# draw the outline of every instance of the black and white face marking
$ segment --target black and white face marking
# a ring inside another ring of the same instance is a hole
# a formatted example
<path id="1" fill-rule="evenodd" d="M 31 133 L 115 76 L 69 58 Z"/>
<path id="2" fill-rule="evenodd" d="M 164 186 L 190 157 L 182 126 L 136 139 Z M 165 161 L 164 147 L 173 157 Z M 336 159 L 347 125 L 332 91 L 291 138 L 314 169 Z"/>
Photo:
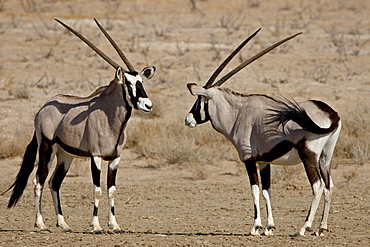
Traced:
<path id="1" fill-rule="evenodd" d="M 148 97 L 145 91 L 142 83 L 143 81 L 142 77 L 140 76 L 138 72 L 125 72 L 124 75 L 123 87 L 125 91 L 126 97 L 126 99 L 130 106 L 143 112 L 143 113 L 147 113 L 151 112 L 152 108 L 152 103 L 150 99 Z"/>
<path id="2" fill-rule="evenodd" d="M 202 96 L 198 96 L 198 98 L 190 111 L 187 115 L 185 120 L 185 124 L 190 127 L 192 128 L 196 127 L 197 124 L 201 124 L 206 122 L 210 120 L 209 114 L 208 111 L 208 99 Z"/>

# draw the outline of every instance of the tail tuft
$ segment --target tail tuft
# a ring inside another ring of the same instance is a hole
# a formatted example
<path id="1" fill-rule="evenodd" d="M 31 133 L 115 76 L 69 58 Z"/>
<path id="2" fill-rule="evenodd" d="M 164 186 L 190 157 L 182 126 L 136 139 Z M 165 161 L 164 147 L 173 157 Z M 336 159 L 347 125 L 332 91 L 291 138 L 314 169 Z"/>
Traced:
<path id="1" fill-rule="evenodd" d="M 332 122 L 331 126 L 327 128 L 323 128 L 317 125 L 308 115 L 304 108 L 301 107 L 297 102 L 289 100 L 285 98 L 286 102 L 282 101 L 278 101 L 281 105 L 274 109 L 269 109 L 272 113 L 269 114 L 267 124 L 275 123 L 279 126 L 283 126 L 283 130 L 284 132 L 284 127 L 288 121 L 292 120 L 302 127 L 305 130 L 317 134 L 325 134 L 329 133 L 338 127 L 339 117 L 337 113 L 324 103 L 316 101 L 311 101 L 323 110 L 329 113 Z M 321 108 L 323 103 L 327 108 Z"/>
<path id="2" fill-rule="evenodd" d="M 6 207 L 10 208 L 16 205 L 18 201 L 22 195 L 25 188 L 27 184 L 28 179 L 32 171 L 33 171 L 36 158 L 38 144 L 37 146 L 37 142 L 36 135 L 35 132 L 32 140 L 28 145 L 25 152 L 21 166 L 20 170 L 18 173 L 15 182 L 6 190 L 8 191 L 13 188 L 12 194 L 9 200 L 8 206 Z"/>

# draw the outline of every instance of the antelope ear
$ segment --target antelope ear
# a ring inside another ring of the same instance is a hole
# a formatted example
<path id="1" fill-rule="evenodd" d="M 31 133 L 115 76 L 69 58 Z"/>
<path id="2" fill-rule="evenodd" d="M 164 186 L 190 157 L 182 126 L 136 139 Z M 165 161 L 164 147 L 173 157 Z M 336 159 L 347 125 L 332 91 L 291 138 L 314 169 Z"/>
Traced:
<path id="1" fill-rule="evenodd" d="M 187 86 L 191 94 L 195 96 L 204 96 L 208 98 L 212 98 L 213 95 L 210 92 L 210 91 L 202 87 L 201 87 L 194 83 L 188 83 Z"/>
<path id="2" fill-rule="evenodd" d="M 147 79 L 151 79 L 154 75 L 156 68 L 153 66 L 149 66 L 151 67 L 146 67 L 142 70 L 140 74 L 141 74 L 141 77 Z"/>
<path id="3" fill-rule="evenodd" d="M 116 71 L 115 78 L 116 82 L 120 84 L 124 83 L 122 81 L 123 77 L 123 73 L 121 67 L 118 67 Z"/>

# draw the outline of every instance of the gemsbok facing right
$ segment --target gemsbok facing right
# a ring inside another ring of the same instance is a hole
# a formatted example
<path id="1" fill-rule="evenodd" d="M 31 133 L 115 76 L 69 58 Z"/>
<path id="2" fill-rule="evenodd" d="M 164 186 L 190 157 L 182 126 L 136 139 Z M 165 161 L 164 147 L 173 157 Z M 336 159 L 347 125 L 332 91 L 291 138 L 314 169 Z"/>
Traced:
<path id="1" fill-rule="evenodd" d="M 55 155 L 57 159 L 57 164 L 49 181 L 49 185 L 53 200 L 57 221 L 57 226 L 61 227 L 65 232 L 73 232 L 67 224 L 62 211 L 60 199 L 60 188 L 74 158 L 90 158 L 93 184 L 93 193 L 94 197 L 93 212 L 91 223 L 92 233 L 99 234 L 103 233 L 98 216 L 99 203 L 102 196 L 102 191 L 100 182 L 102 161 L 108 161 L 107 182 L 107 190 L 109 207 L 108 212 L 108 224 L 116 234 L 123 232 L 116 220 L 115 209 L 116 176 L 122 150 L 127 139 L 126 128 L 133 109 L 139 110 L 144 113 L 152 112 L 152 102 L 148 97 L 143 86 L 143 78 L 148 79 L 153 78 L 155 71 L 155 67 L 146 67 L 139 73 L 134 68 L 122 51 L 96 19 L 95 20 L 97 25 L 118 53 L 127 67 L 128 71 L 115 62 L 82 35 L 59 20 L 58 22 L 82 40 L 116 70 L 114 79 L 107 85 L 99 88 L 89 96 L 81 97 L 59 94 L 50 99 L 36 114 L 34 122 L 35 129 L 32 141 L 27 146 L 23 159 L 22 164 L 15 181 L 8 190 L 13 189 L 8 205 L 9 208 L 15 206 L 26 188 L 28 179 L 34 168 L 37 167 L 36 177 L 34 181 L 34 190 L 36 214 L 35 225 L 42 231 L 49 231 L 43 221 L 41 206 L 43 189 Z M 37 152 L 40 158 L 37 166 L 35 164 Z"/>
<path id="2" fill-rule="evenodd" d="M 218 86 L 249 64 L 278 46 L 300 34 L 293 35 L 267 48 L 244 62 L 213 84 L 216 78 L 227 64 L 242 48 L 250 40 L 258 33 L 260 29 L 249 37 L 233 52 L 227 58 L 218 68 L 202 88 L 193 83 L 186 84 L 190 93 L 199 97 L 185 118 L 185 124 L 190 127 L 194 127 L 198 124 L 210 121 L 214 129 L 224 135 L 237 149 L 240 159 L 245 165 L 249 177 L 254 204 L 254 224 L 251 231 L 251 235 L 259 235 L 262 228 L 259 199 L 259 192 L 258 170 L 259 168 L 262 185 L 262 194 L 266 201 L 267 215 L 267 224 L 264 235 L 273 235 L 274 223 L 270 198 L 270 164 L 285 165 L 295 165 L 302 162 L 312 189 L 313 196 L 310 209 L 304 224 L 296 235 L 304 235 L 306 231 L 311 231 L 312 223 L 323 192 L 324 192 L 324 207 L 321 222 L 316 235 L 322 235 L 326 231 L 333 184 L 330 174 L 331 170 L 330 165 L 335 146 L 341 129 L 341 123 L 339 115 L 325 103 L 315 100 L 311 100 L 299 103 L 285 99 L 281 100 L 275 99 L 266 95 L 256 94 L 244 95 Z"/>

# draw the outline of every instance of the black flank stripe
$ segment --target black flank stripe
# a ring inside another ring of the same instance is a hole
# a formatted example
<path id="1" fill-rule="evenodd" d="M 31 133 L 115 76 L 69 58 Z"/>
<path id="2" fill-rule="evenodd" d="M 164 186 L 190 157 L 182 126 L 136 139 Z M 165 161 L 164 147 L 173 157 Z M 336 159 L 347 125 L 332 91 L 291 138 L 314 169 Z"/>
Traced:
<path id="1" fill-rule="evenodd" d="M 256 161 L 272 162 L 274 160 L 284 155 L 291 150 L 294 146 L 294 145 L 292 142 L 285 140 L 275 146 L 268 152 L 257 156 Z"/>
<path id="2" fill-rule="evenodd" d="M 59 137 L 57 137 L 52 141 L 57 144 L 64 150 L 68 153 L 81 157 L 89 157 L 91 156 L 89 152 L 88 151 L 84 151 L 77 148 L 72 147 L 68 145 L 67 145 L 61 141 Z"/>

